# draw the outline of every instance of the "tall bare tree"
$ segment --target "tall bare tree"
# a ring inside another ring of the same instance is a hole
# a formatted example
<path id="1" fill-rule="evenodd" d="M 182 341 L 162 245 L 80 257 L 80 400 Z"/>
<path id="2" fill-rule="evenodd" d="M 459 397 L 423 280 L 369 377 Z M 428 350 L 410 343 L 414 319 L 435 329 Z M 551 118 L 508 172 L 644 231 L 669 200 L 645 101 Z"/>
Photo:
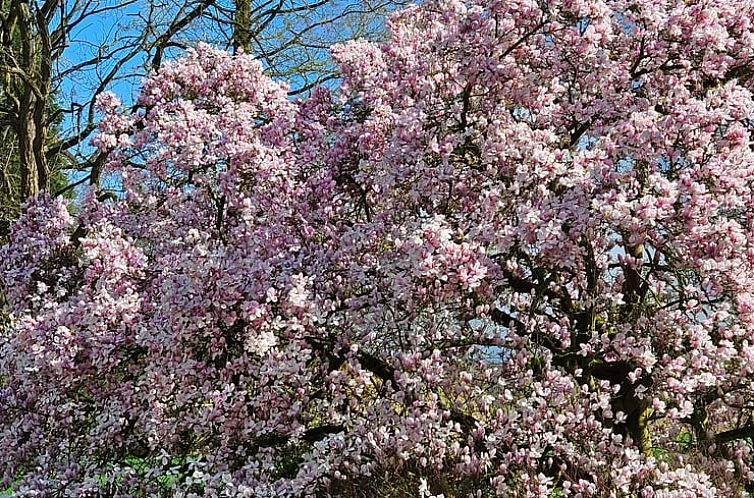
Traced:
<path id="1" fill-rule="evenodd" d="M 411 1 L 409 0 L 234 0 L 230 2 L 219 0 L 207 17 L 215 27 L 211 32 L 223 35 L 235 49 L 242 48 L 245 52 L 254 54 L 263 61 L 271 75 L 292 80 L 292 93 L 305 93 L 314 86 L 334 77 L 336 72 L 329 58 L 328 49 L 332 44 L 354 38 L 379 39 L 384 35 L 384 16 Z"/>

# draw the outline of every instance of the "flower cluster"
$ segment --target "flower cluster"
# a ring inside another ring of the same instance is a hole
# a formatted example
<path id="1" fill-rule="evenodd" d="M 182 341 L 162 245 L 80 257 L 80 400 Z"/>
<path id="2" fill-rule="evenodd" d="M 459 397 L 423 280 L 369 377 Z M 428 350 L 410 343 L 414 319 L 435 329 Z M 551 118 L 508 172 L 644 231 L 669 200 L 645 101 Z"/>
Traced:
<path id="1" fill-rule="evenodd" d="M 43 196 L 30 200 L 0 254 L 0 281 L 12 319 L 0 336 L 0 479 L 19 496 L 347 496 L 356 492 L 388 495 L 388 487 L 421 496 L 614 497 L 747 496 L 754 488 L 754 155 L 751 145 L 754 114 L 754 3 L 748 0 L 469 0 L 429 0 L 392 16 L 386 43 L 351 42 L 332 49 L 343 76 L 338 90 L 316 89 L 305 101 L 289 101 L 285 86 L 266 77 L 258 61 L 200 46 L 145 81 L 136 113 L 123 112 L 112 94 L 99 98 L 103 119 L 96 143 L 124 183 L 124 196 L 106 202 L 90 194 L 77 207 Z"/>

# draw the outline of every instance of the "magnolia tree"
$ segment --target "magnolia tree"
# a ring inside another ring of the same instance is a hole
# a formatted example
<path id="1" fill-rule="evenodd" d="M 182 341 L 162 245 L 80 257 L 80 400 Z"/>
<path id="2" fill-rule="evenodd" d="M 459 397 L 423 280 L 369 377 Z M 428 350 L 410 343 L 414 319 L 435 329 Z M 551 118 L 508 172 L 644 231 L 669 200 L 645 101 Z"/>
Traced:
<path id="1" fill-rule="evenodd" d="M 108 153 L 110 171 L 122 180 L 123 195 L 104 201 L 93 191 L 77 205 L 43 196 L 30 201 L 0 255 L 0 276 L 12 319 L 0 337 L 0 476 L 17 496 L 284 496 L 745 497 L 754 487 L 754 154 L 751 147 L 754 74 L 754 3 L 748 0 L 566 0 L 428 1 L 392 17 L 385 45 L 350 42 L 332 49 L 343 75 L 338 90 L 318 89 L 306 100 L 291 102 L 285 86 L 264 76 L 258 62 L 201 46 L 145 81 L 135 114 L 120 110 L 113 95 L 99 99 L 104 116 L 95 145 Z"/>

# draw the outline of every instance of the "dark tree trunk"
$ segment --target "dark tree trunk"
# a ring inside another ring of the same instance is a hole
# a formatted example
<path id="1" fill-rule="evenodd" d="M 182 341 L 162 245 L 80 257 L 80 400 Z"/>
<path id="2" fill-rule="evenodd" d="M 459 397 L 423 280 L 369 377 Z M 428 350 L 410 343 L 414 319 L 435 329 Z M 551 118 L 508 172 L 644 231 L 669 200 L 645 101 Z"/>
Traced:
<path id="1" fill-rule="evenodd" d="M 245 53 L 249 53 L 251 49 L 251 33 L 250 29 L 251 19 L 251 4 L 250 0 L 234 0 L 235 8 L 235 13 L 233 33 L 233 45 L 235 50 L 242 49 Z"/>
<path id="2" fill-rule="evenodd" d="M 15 0 L 13 4 L 16 10 L 17 17 L 21 22 L 16 34 L 19 38 L 22 76 L 17 81 L 18 101 L 16 128 L 19 150 L 21 184 L 20 189 L 21 201 L 40 192 L 49 189 L 50 173 L 46 155 L 46 144 L 49 127 L 46 114 L 46 106 L 50 99 L 51 81 L 51 45 L 45 17 L 41 10 L 33 12 L 27 3 Z"/>
<path id="3" fill-rule="evenodd" d="M 45 152 L 45 144 L 47 136 L 47 127 L 44 122 L 45 116 L 44 109 L 45 103 L 37 99 L 32 95 L 27 95 L 22 100 L 22 108 L 19 117 L 17 128 L 17 132 L 19 148 L 21 177 L 21 186 L 20 191 L 21 199 L 25 199 L 49 188 L 49 178 L 50 174 Z"/>

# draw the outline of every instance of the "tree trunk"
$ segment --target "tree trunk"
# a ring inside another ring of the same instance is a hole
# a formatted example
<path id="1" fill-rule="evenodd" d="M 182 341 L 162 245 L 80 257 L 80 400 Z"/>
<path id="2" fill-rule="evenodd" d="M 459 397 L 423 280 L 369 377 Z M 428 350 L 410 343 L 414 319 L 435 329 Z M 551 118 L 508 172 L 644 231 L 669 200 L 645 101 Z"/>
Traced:
<path id="1" fill-rule="evenodd" d="M 27 198 L 49 189 L 50 173 L 46 155 L 46 144 L 49 125 L 46 120 L 46 107 L 50 98 L 51 82 L 51 46 L 46 20 L 41 11 L 32 12 L 28 4 L 17 0 L 15 6 L 21 23 L 18 31 L 22 69 L 25 75 L 17 80 L 19 84 L 17 88 L 19 92 L 16 127 L 19 149 L 21 177 L 20 197 L 21 203 Z"/>
<path id="2" fill-rule="evenodd" d="M 44 109 L 45 103 L 38 100 L 30 93 L 22 101 L 23 108 L 20 113 L 17 128 L 17 134 L 19 149 L 21 177 L 21 185 L 20 192 L 22 200 L 49 189 L 49 168 L 45 153 L 45 146 L 47 131 L 44 120 Z"/>
<path id="3" fill-rule="evenodd" d="M 240 48 L 246 53 L 250 53 L 251 47 L 251 34 L 250 30 L 251 18 L 251 4 L 250 0 L 234 0 L 235 8 L 235 14 L 233 32 L 233 45 L 236 52 Z"/>
<path id="4" fill-rule="evenodd" d="M 651 408 L 646 400 L 638 400 L 638 405 L 634 413 L 629 416 L 627 422 L 629 433 L 643 456 L 651 456 L 652 446 L 652 442 L 651 431 L 649 425 L 649 418 L 652 412 Z"/>

